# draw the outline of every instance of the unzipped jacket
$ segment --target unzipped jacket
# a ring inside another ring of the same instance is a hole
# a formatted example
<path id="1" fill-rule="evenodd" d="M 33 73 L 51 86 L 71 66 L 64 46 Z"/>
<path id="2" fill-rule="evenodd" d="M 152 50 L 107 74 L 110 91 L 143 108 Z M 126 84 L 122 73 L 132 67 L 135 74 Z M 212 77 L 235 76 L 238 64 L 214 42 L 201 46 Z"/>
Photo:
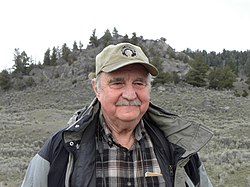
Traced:
<path id="1" fill-rule="evenodd" d="M 96 171 L 95 167 L 96 151 L 96 147 L 95 138 L 99 123 L 100 102 L 95 98 L 89 106 L 84 108 L 73 115 L 66 128 L 62 129 L 50 138 L 44 145 L 38 153 L 34 156 L 29 165 L 21 187 L 75 187 L 96 186 Z M 149 108 L 142 119 L 146 130 L 153 142 L 155 154 L 162 172 L 167 187 L 194 187 L 199 186 L 204 187 L 208 187 L 212 186 L 204 168 L 203 164 L 199 158 L 198 152 L 212 138 L 212 132 L 201 124 L 183 119 L 167 112 L 163 109 L 150 103 Z"/>

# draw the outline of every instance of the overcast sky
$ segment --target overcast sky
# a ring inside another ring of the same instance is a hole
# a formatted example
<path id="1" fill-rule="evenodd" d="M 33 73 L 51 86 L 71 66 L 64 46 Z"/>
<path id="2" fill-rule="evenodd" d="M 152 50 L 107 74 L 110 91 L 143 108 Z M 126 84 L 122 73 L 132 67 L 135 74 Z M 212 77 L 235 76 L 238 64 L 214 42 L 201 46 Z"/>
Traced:
<path id="1" fill-rule="evenodd" d="M 231 50 L 245 51 L 250 49 L 250 0 L 148 0 L 70 0 L 2 0 L 0 3 L 0 70 L 13 67 L 14 48 L 19 48 L 20 52 L 24 51 L 35 60 L 43 62 L 43 57 L 46 50 L 55 46 L 61 47 L 65 42 L 71 49 L 74 41 L 83 43 L 83 48 L 87 47 L 91 34 L 95 28 L 98 38 L 102 36 L 107 28 L 112 32 L 115 26 L 119 34 L 123 35 L 128 34 L 129 38 L 135 31 L 138 36 L 142 36 L 146 39 L 158 39 L 162 37 L 167 38 L 166 42 L 177 51 L 181 51 L 189 48 L 193 50 L 197 49 L 202 50 L 220 52 L 224 49 Z"/>

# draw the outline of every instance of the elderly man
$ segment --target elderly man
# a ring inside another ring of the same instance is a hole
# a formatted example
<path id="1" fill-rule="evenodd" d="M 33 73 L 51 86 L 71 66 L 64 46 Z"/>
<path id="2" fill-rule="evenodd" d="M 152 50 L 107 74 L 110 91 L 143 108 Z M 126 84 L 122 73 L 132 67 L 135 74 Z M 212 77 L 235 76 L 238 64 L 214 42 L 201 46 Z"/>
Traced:
<path id="1" fill-rule="evenodd" d="M 71 119 L 68 126 L 54 135 L 33 158 L 27 170 L 22 187 L 59 187 L 64 186 L 68 187 L 103 186 L 135 186 L 144 187 L 161 186 L 171 187 L 200 186 L 205 187 L 212 186 L 197 152 L 211 139 L 212 133 L 205 127 L 194 122 L 186 121 L 175 115 L 169 114 L 163 109 L 154 105 L 150 102 L 151 76 L 157 76 L 158 71 L 149 61 L 140 47 L 127 43 L 107 46 L 96 58 L 96 77 L 91 81 L 96 97 L 89 106 L 76 113 Z"/>

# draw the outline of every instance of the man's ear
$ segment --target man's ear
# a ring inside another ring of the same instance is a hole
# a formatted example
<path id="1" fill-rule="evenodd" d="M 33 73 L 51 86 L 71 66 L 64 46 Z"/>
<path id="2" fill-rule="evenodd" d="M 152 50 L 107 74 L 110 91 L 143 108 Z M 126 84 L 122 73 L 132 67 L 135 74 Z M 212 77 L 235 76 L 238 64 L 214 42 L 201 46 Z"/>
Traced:
<path id="1" fill-rule="evenodd" d="M 94 91 L 97 98 L 99 99 L 99 93 L 97 89 L 97 88 L 96 80 L 94 79 L 92 79 L 91 84 L 92 82 L 92 87 Z"/>

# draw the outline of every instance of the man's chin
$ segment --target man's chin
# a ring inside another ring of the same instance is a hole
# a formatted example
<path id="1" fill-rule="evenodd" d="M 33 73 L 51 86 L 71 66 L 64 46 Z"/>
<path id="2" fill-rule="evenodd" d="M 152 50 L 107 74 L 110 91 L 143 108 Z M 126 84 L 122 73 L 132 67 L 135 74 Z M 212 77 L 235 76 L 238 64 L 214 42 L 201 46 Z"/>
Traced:
<path id="1" fill-rule="evenodd" d="M 139 106 L 134 106 L 128 105 L 130 106 L 118 106 L 120 109 L 125 110 L 126 110 L 126 109 L 130 111 L 133 110 L 139 110 L 137 109 L 141 107 Z"/>
<path id="2" fill-rule="evenodd" d="M 140 106 L 120 106 L 118 107 L 118 111 L 120 114 L 129 115 L 135 115 L 139 113 L 140 113 Z"/>
<path id="3" fill-rule="evenodd" d="M 141 117 L 139 112 L 138 111 L 136 112 L 132 112 L 131 110 L 129 111 L 121 111 L 120 115 L 117 116 L 119 116 L 120 120 L 125 121 L 131 121 L 136 120 Z"/>

